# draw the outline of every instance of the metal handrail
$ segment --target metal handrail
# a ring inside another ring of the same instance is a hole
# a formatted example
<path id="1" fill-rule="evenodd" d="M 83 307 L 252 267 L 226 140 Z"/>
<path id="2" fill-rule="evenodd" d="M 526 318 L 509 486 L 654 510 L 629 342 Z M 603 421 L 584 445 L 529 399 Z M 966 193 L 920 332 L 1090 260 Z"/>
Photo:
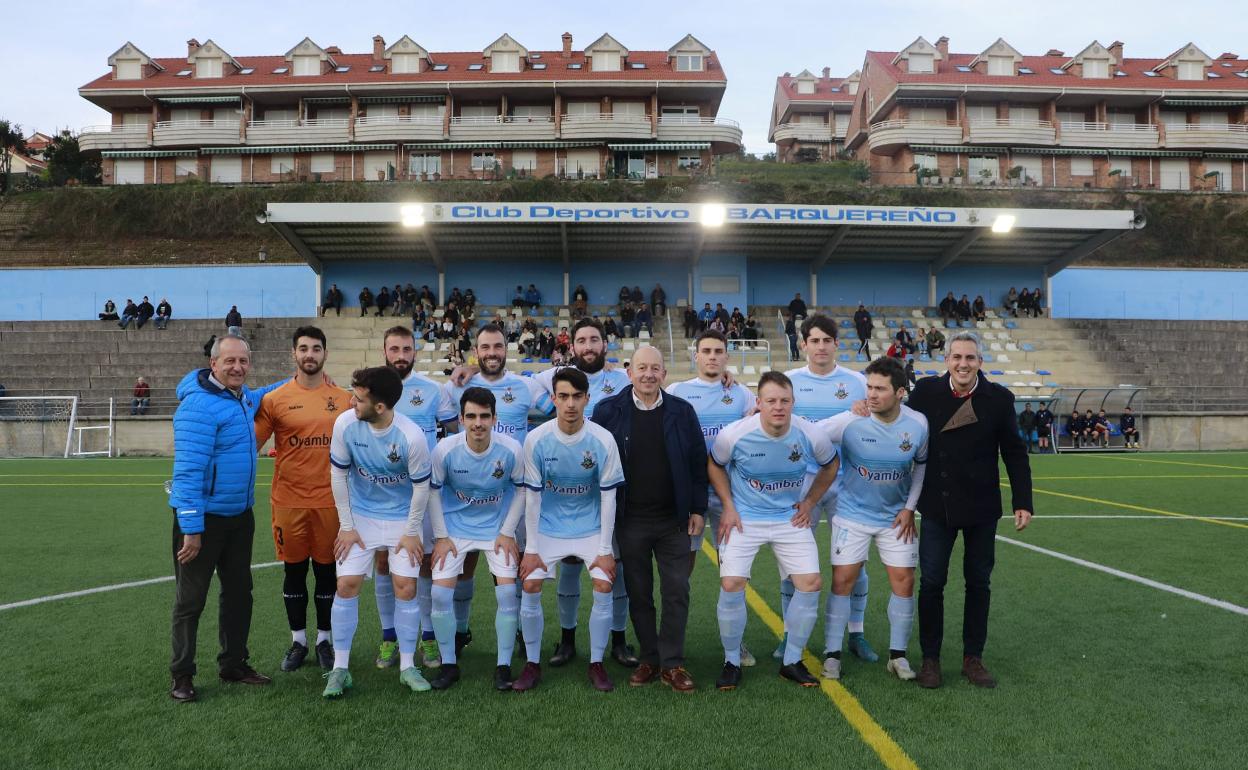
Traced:
<path id="1" fill-rule="evenodd" d="M 467 126 L 534 123 L 535 124 L 553 124 L 554 120 L 553 116 L 516 116 L 512 115 L 500 116 L 459 116 L 451 118 L 451 125 Z"/>
<path id="2" fill-rule="evenodd" d="M 955 128 L 960 125 L 957 121 L 928 119 L 894 119 L 878 122 L 870 125 L 869 130 L 871 132 L 882 130 L 916 127 L 925 128 Z"/>
<path id="3" fill-rule="evenodd" d="M 983 127 L 994 127 L 1036 129 L 1053 129 L 1053 123 L 1049 121 L 1011 118 L 998 118 L 992 119 L 978 118 L 969 120 L 970 128 Z"/>
<path id="4" fill-rule="evenodd" d="M 1129 133 L 1157 133 L 1157 126 L 1152 124 L 1125 124 L 1098 122 L 1061 121 L 1060 125 L 1063 131 L 1073 130 L 1094 131 L 1103 131 Z"/>
<path id="5" fill-rule="evenodd" d="M 650 122 L 650 115 L 604 113 L 592 114 L 576 114 L 566 113 L 561 116 L 562 123 L 590 123 L 599 122 L 632 123 L 642 124 Z"/>
<path id="6" fill-rule="evenodd" d="M 714 117 L 689 116 L 671 115 L 660 115 L 659 121 L 659 125 L 693 125 L 722 126 L 736 128 L 740 128 L 739 124 L 736 120 Z"/>
<path id="7" fill-rule="evenodd" d="M 425 116 L 377 115 L 375 116 L 361 116 L 356 119 L 356 126 L 379 125 L 407 125 L 409 124 L 442 126 L 443 118 L 439 116 Z"/>
<path id="8" fill-rule="evenodd" d="M 1166 125 L 1167 132 L 1199 132 L 1204 131 L 1224 133 L 1244 133 L 1248 132 L 1248 125 L 1244 124 L 1231 124 L 1170 124 Z"/>
<path id="9" fill-rule="evenodd" d="M 87 126 L 80 130 L 80 135 L 91 133 L 146 133 L 149 124 L 146 123 L 142 124 L 118 124 Z"/>
<path id="10" fill-rule="evenodd" d="M 239 125 L 239 119 L 208 119 L 206 120 L 199 119 L 195 120 L 159 121 L 155 123 L 155 129 L 204 128 L 224 128 L 237 129 Z"/>

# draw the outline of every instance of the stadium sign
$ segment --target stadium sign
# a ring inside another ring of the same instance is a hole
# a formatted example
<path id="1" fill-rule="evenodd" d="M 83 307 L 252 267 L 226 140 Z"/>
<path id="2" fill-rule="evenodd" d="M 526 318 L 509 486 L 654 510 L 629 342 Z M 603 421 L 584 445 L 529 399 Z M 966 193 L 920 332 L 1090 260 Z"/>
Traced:
<path id="1" fill-rule="evenodd" d="M 749 222 L 899 224 L 953 224 L 960 221 L 960 210 L 917 207 L 827 206 L 756 204 L 725 205 L 715 204 L 629 204 L 607 203 L 580 204 L 528 203 L 499 203 L 449 204 L 423 204 L 426 220 L 434 222 L 480 222 L 484 221 L 539 222 L 630 222 L 703 221 L 708 205 L 715 206 L 716 215 L 728 222 Z"/>

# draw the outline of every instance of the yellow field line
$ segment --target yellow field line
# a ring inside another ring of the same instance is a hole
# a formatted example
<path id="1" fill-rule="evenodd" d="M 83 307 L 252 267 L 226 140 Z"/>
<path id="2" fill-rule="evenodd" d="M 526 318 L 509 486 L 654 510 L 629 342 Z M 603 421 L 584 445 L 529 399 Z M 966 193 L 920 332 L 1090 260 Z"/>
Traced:
<path id="1" fill-rule="evenodd" d="M 135 486 L 142 487 L 161 487 L 158 482 L 120 482 L 116 483 L 94 482 L 77 484 L 73 483 L 41 482 L 18 483 L 0 482 L 0 487 L 131 487 Z M 260 487 L 270 487 L 271 484 L 258 482 L 255 486 Z"/>
<path id="2" fill-rule="evenodd" d="M 1248 529 L 1248 525 L 1230 521 L 1216 519 L 1136 505 L 1111 501 L 1102 499 L 1033 488 L 1033 492 L 1070 499 L 1126 509 L 1175 517 L 1191 519 L 1234 528 Z M 1009 488 L 1008 483 L 1001 483 L 1000 487 Z"/>
<path id="3" fill-rule="evenodd" d="M 1097 459 L 1132 462 L 1140 462 L 1144 463 L 1176 465 L 1245 471 L 1248 471 L 1248 467 L 1206 463 L 1155 459 L 1147 459 L 1135 457 L 1127 457 L 1108 455 L 1102 455 L 1098 456 L 1093 454 Z"/>
<path id="4" fill-rule="evenodd" d="M 911 769 L 917 770 L 918 766 L 906 753 L 871 716 L 853 695 L 835 680 L 821 680 L 821 688 L 863 740 L 877 755 L 885 766 L 891 770 Z M 752 587 L 747 584 L 746 593 L 747 603 L 778 639 L 784 636 L 783 620 Z M 818 677 L 821 663 L 808 651 L 804 651 L 803 660 L 809 670 Z M 717 553 L 705 539 L 702 544 L 702 552 L 713 564 L 718 565 Z"/>

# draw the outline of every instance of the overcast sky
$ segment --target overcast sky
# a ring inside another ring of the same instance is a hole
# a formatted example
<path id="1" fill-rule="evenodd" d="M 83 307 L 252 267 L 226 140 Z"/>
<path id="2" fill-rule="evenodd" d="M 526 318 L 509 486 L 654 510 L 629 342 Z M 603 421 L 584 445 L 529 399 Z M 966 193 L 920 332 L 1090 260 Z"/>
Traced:
<path id="1" fill-rule="evenodd" d="M 234 56 L 281 54 L 307 35 L 323 46 L 336 45 L 350 53 L 370 52 L 374 33 L 391 42 L 406 34 L 432 51 L 479 51 L 505 31 L 532 50 L 559 49 L 561 32 L 570 31 L 578 50 L 606 31 L 629 48 L 664 51 L 689 32 L 717 51 L 729 80 L 720 115 L 740 122 L 748 152 L 762 153 L 774 149 L 767 142 L 767 121 L 777 75 L 831 67 L 833 75 L 845 75 L 861 67 L 864 50 L 899 50 L 921 34 L 931 42 L 946 34 L 955 52 L 979 52 L 1001 36 L 1027 56 L 1056 48 L 1073 55 L 1091 41 L 1124 40 L 1126 57 L 1161 57 L 1192 40 L 1212 57 L 1229 50 L 1248 58 L 1248 19 L 1241 0 L 1193 0 L 1182 3 L 1142 0 L 1125 3 L 1094 3 L 1083 0 L 1003 3 L 996 0 L 868 0 L 849 3 L 638 0 L 623 3 L 551 2 L 538 4 L 481 0 L 468 4 L 327 2 L 323 0 L 172 3 L 165 0 L 105 3 L 72 1 L 14 23 L 13 14 L 0 30 L 0 117 L 43 132 L 109 122 L 105 113 L 79 97 L 76 88 L 107 72 L 107 57 L 128 39 L 152 57 L 184 56 L 187 38 L 213 39 Z"/>

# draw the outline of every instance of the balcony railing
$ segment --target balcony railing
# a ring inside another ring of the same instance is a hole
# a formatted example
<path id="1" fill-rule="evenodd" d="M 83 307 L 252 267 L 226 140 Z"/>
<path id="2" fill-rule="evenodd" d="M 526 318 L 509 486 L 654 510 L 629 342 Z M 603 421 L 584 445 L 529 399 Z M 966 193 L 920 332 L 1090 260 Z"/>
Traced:
<path id="1" fill-rule="evenodd" d="M 1060 123 L 1061 135 L 1061 145 L 1066 146 L 1105 148 L 1157 148 L 1159 141 L 1159 133 L 1156 125 L 1144 124 L 1124 124 L 1097 122 L 1078 122 L 1064 121 Z"/>
<path id="2" fill-rule="evenodd" d="M 798 122 L 791 122 L 777 125 L 774 131 L 774 137 L 776 141 L 794 140 L 803 141 L 829 142 L 833 140 L 832 126 L 825 124 Z M 843 129 L 837 136 L 844 137 L 845 133 Z"/>
<path id="3" fill-rule="evenodd" d="M 144 123 L 139 125 L 105 125 L 84 127 L 79 134 L 79 146 L 82 151 L 125 149 L 147 147 L 147 139 L 148 125 Z"/>
<path id="4" fill-rule="evenodd" d="M 1048 121 L 1012 118 L 999 118 L 997 119 L 971 119 L 970 124 L 970 139 L 971 143 L 1056 145 L 1056 135 L 1053 123 Z"/>
<path id="5" fill-rule="evenodd" d="M 608 114 L 568 114 L 561 116 L 561 137 L 566 138 L 599 138 L 603 139 L 620 138 L 640 138 L 649 139 L 652 135 L 651 116 L 643 115 L 606 113 Z"/>
<path id="6" fill-rule="evenodd" d="M 1248 150 L 1248 125 L 1240 124 L 1177 124 L 1165 126 L 1166 140 L 1164 145 L 1168 148 L 1208 148 Z"/>
<path id="7" fill-rule="evenodd" d="M 346 118 L 326 118 L 298 120 L 289 119 L 252 121 L 247 130 L 247 143 L 253 145 L 276 144 L 323 143 L 340 143 L 348 141 L 350 120 Z"/>
<path id="8" fill-rule="evenodd" d="M 211 143 L 238 144 L 240 140 L 240 120 L 236 118 L 214 120 L 189 120 L 161 121 L 154 124 L 153 142 L 154 146 L 173 146 L 178 145 L 187 146 Z"/>
<path id="9" fill-rule="evenodd" d="M 443 138 L 443 118 L 439 116 L 424 116 L 375 115 L 356 118 L 355 139 L 361 142 L 382 141 L 439 140 Z"/>
<path id="10" fill-rule="evenodd" d="M 466 116 L 452 117 L 450 123 L 450 135 L 452 139 L 473 140 L 551 140 L 555 138 L 554 117 L 549 115 L 523 115 L 517 116 L 500 115 L 498 116 Z"/>
<path id="11" fill-rule="evenodd" d="M 675 115 L 660 115 L 657 139 L 664 141 L 709 141 L 720 146 L 714 148 L 716 152 L 726 152 L 738 149 L 742 144 L 742 132 L 737 121 L 725 118 Z"/>
<path id="12" fill-rule="evenodd" d="M 890 155 L 905 146 L 916 144 L 960 144 L 962 140 L 962 128 L 957 122 L 945 120 L 888 120 L 872 124 L 869 130 L 868 145 L 872 153 Z"/>

